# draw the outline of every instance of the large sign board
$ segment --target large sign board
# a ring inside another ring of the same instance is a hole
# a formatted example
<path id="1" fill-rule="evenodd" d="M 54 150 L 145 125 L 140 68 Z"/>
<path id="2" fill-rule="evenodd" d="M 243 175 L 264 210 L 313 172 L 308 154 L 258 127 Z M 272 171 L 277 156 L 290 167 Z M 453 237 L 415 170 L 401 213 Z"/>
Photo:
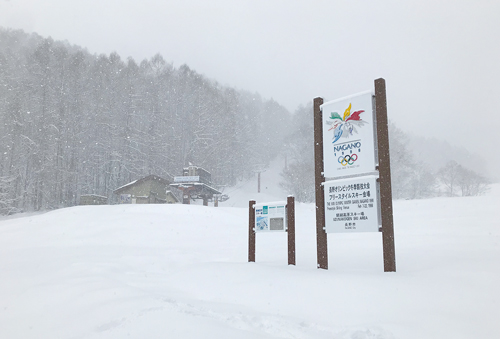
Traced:
<path id="1" fill-rule="evenodd" d="M 279 231 L 283 232 L 286 231 L 286 209 L 287 201 L 279 201 L 277 202 L 273 202 L 257 204 L 255 206 L 255 232 Z"/>
<path id="2" fill-rule="evenodd" d="M 379 205 L 377 181 L 377 176 L 370 175 L 360 177 L 328 181 L 324 183 L 325 203 L 325 224 L 327 233 L 379 232 Z"/>
<path id="3" fill-rule="evenodd" d="M 374 172 L 376 167 L 375 158 L 375 142 L 373 102 L 373 91 L 367 91 L 358 94 L 327 102 L 321 105 L 322 117 L 323 139 L 324 169 L 324 178 L 333 178 Z"/>
<path id="4" fill-rule="evenodd" d="M 341 232 L 345 233 L 375 231 L 382 231 L 384 266 L 384 272 L 396 272 L 392 203 L 389 142 L 385 80 L 381 78 L 374 80 L 374 91 L 368 91 L 324 103 L 322 98 L 314 98 L 314 130 L 316 211 L 317 267 L 328 270 L 327 232 Z"/>

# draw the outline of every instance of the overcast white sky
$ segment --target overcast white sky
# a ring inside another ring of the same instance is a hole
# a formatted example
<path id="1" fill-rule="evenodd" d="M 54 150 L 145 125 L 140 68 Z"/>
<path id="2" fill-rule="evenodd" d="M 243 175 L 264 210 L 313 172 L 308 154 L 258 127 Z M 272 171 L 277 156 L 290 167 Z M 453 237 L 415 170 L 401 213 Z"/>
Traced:
<path id="1" fill-rule="evenodd" d="M 186 63 L 193 69 L 223 84 L 260 93 L 265 98 L 272 98 L 292 110 L 318 96 L 330 100 L 372 88 L 374 79 L 384 77 L 387 83 L 389 118 L 402 128 L 415 134 L 443 139 L 483 156 L 492 171 L 500 172 L 500 1 L 427 0 L 305 1 L 277 0 L 188 0 L 177 1 L 159 0 L 0 0 L 0 26 L 20 29 L 85 47 L 92 53 L 118 52 L 125 60 L 129 55 L 139 61 L 159 53 L 176 67 Z"/>

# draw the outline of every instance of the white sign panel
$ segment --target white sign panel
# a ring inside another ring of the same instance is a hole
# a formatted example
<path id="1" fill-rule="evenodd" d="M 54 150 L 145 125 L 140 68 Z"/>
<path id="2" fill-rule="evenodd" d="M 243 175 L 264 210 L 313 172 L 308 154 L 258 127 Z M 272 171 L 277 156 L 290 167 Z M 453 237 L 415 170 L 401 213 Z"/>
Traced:
<path id="1" fill-rule="evenodd" d="M 379 232 L 379 201 L 376 177 L 375 175 L 358 177 L 324 182 L 325 202 L 325 224 L 327 233 L 331 233 L 372 232 Z"/>
<path id="2" fill-rule="evenodd" d="M 374 114 L 373 110 L 372 91 L 368 91 L 351 96 L 324 103 L 321 107 L 322 111 L 323 137 L 324 165 L 324 174 L 325 178 L 335 178 L 350 175 L 355 175 L 373 172 L 375 171 L 375 165 Z"/>
<path id="3" fill-rule="evenodd" d="M 286 201 L 279 201 L 277 202 L 261 203 L 255 205 L 255 232 L 276 231 L 286 231 Z"/>
<path id="4" fill-rule="evenodd" d="M 178 183 L 185 182 L 199 182 L 199 176 L 175 176 L 174 178 L 174 182 Z"/>

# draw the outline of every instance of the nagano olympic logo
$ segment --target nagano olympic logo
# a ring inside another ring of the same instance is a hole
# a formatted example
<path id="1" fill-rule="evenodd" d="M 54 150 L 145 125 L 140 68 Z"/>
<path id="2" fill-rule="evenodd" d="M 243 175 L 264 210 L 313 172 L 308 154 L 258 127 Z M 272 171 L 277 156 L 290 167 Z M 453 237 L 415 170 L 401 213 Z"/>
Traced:
<path id="1" fill-rule="evenodd" d="M 332 143 L 337 142 L 341 138 L 348 138 L 353 135 L 358 133 L 357 128 L 361 128 L 366 122 L 361 119 L 360 115 L 366 111 L 362 110 L 359 110 L 351 113 L 352 104 L 350 102 L 342 117 L 338 112 L 331 112 L 331 116 L 327 118 L 326 124 L 332 126 L 327 130 L 329 131 L 333 130 L 333 139 Z"/>
<path id="2" fill-rule="evenodd" d="M 338 159 L 338 161 L 342 166 L 353 165 L 354 163 L 358 158 L 357 154 L 354 154 L 350 155 L 340 156 Z"/>

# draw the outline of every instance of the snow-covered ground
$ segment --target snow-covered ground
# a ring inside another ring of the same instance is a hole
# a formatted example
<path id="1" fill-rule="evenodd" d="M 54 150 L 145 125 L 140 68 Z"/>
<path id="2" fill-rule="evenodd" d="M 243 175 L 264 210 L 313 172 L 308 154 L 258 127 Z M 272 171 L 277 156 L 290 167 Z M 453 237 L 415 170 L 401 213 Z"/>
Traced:
<path id="1" fill-rule="evenodd" d="M 255 172 L 254 178 L 250 180 L 241 182 L 233 187 L 229 187 L 223 191 L 223 193 L 229 195 L 230 199 L 219 204 L 219 206 L 230 207 L 248 207 L 249 203 L 249 200 L 254 200 L 258 203 L 279 200 L 286 200 L 287 194 L 281 187 L 279 183 L 283 180 L 280 174 L 284 166 L 284 159 L 279 159 L 272 162 L 271 163 L 268 168 L 261 172 L 260 193 L 258 191 L 258 176 Z"/>
<path id="2" fill-rule="evenodd" d="M 284 200 L 286 196 L 272 196 L 280 190 L 274 185 L 266 185 L 263 172 L 262 193 L 256 194 L 257 183 L 242 184 L 230 194 L 232 198 L 217 208 L 194 205 L 140 205 L 82 206 L 0 220 L 0 338 L 340 338 L 344 339 L 429 338 L 500 338 L 500 298 L 500 186 L 494 186 L 487 196 L 464 198 L 439 198 L 409 201 L 396 201 L 394 205 L 397 273 L 383 273 L 381 233 L 329 234 L 329 270 L 316 270 L 315 216 L 313 204 L 296 204 L 296 230 L 297 266 L 287 266 L 286 234 L 257 234 L 256 263 L 247 263 L 248 237 L 248 200 Z"/>

